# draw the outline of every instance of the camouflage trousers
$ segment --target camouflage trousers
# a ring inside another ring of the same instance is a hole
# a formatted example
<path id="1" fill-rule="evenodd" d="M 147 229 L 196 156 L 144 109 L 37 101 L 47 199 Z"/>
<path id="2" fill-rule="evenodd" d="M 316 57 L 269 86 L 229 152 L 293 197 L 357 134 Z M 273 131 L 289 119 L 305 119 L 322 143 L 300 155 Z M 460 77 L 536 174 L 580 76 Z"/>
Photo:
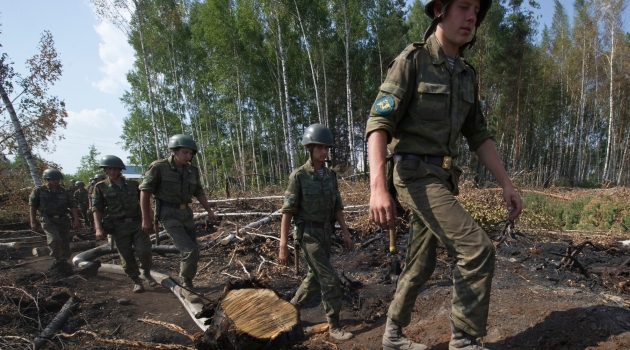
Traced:
<path id="1" fill-rule="evenodd" d="M 123 223 L 115 226 L 112 234 L 115 244 L 120 256 L 122 266 L 127 276 L 132 277 L 138 277 L 140 274 L 138 264 L 136 260 L 136 256 L 140 263 L 140 268 L 147 271 L 151 270 L 152 264 L 152 255 L 151 242 L 148 234 L 141 230 L 141 222 L 132 222 L 128 223 Z"/>
<path id="2" fill-rule="evenodd" d="M 67 216 L 63 216 L 58 219 L 46 219 L 42 218 L 39 220 L 47 238 L 47 244 L 51 251 L 50 255 L 56 259 L 62 259 L 69 260 L 71 255 L 70 248 L 70 220 Z"/>
<path id="3" fill-rule="evenodd" d="M 488 315 L 491 286 L 494 270 L 495 250 L 487 235 L 455 198 L 451 192 L 456 191 L 457 179 L 451 178 L 452 174 L 438 167 L 414 160 L 406 160 L 395 165 L 394 182 L 401 200 L 412 208 L 413 214 L 405 266 L 399 278 L 395 295 L 388 312 L 390 318 L 403 327 L 409 324 L 412 310 L 420 288 L 430 277 L 436 266 L 436 246 L 438 239 L 457 260 L 453 272 L 453 291 L 451 311 L 454 325 L 468 333 L 478 337 L 485 336 Z"/>
<path id="4" fill-rule="evenodd" d="M 79 207 L 78 209 L 80 217 L 81 218 L 83 219 L 85 225 L 89 227 L 93 226 L 92 221 L 93 223 L 93 219 L 92 216 L 88 214 L 88 204 L 86 203 L 79 203 Z"/>
<path id="5" fill-rule="evenodd" d="M 180 252 L 180 277 L 193 279 L 196 275 L 199 258 L 199 252 L 197 244 L 196 235 L 192 211 L 190 208 L 183 209 L 173 208 L 166 208 L 162 207 L 160 215 L 160 222 L 173 242 L 176 247 Z"/>
<path id="6" fill-rule="evenodd" d="M 294 298 L 299 304 L 304 305 L 309 301 L 317 294 L 321 292 L 322 302 L 327 317 L 338 317 L 341 307 L 342 292 L 339 278 L 330 261 L 330 251 L 332 228 L 323 229 L 305 228 L 305 229 L 300 245 L 309 268 L 306 278 L 302 282 L 296 293 Z"/>

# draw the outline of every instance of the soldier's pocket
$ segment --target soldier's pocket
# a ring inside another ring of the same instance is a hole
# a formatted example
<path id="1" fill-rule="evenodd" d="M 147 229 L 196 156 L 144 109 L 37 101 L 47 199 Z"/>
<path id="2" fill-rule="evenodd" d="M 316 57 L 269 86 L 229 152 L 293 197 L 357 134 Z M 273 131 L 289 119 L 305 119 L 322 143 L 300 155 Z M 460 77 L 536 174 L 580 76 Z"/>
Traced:
<path id="1" fill-rule="evenodd" d="M 444 84 L 425 82 L 421 82 L 418 87 L 417 110 L 418 113 L 416 115 L 419 120 L 419 126 L 426 122 L 441 122 L 445 123 L 448 121 L 447 116 L 447 104 L 450 93 L 449 86 Z"/>

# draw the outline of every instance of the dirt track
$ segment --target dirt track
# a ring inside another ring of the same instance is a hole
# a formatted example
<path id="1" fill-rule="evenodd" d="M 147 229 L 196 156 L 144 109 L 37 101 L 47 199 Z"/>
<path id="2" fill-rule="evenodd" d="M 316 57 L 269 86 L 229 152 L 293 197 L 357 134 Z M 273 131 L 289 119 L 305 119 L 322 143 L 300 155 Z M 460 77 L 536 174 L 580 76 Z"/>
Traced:
<path id="1" fill-rule="evenodd" d="M 576 245 L 587 238 L 538 234 L 535 238 L 530 236 L 509 246 L 501 245 L 498 249 L 488 329 L 484 342 L 491 349 L 630 349 L 630 296 L 627 289 L 616 289 L 613 278 L 592 273 L 588 279 L 576 269 L 562 270 L 556 266 L 572 239 Z M 23 245 L 18 251 L 0 251 L 0 284 L 3 288 L 0 303 L 0 337 L 13 336 L 32 340 L 38 332 L 38 322 L 43 326 L 47 325 L 68 298 L 75 294 L 82 302 L 62 329 L 66 334 L 81 329 L 92 331 L 107 339 L 121 339 L 195 346 L 187 337 L 162 327 L 139 322 L 142 317 L 180 325 L 191 334 L 200 331 L 173 294 L 161 287 L 147 289 L 144 294 L 132 294 L 130 281 L 124 276 L 100 273 L 97 277 L 86 279 L 78 275 L 64 277 L 50 274 L 47 270 L 52 261 L 50 257 L 36 258 L 30 254 L 31 247 L 44 243 L 40 240 Z M 305 349 L 379 349 L 387 307 L 395 289 L 390 272 L 396 270 L 387 254 L 387 238 L 378 239 L 364 249 L 359 244 L 373 238 L 375 233 L 362 233 L 353 252 L 342 254 L 340 246 L 335 245 L 332 261 L 339 272 L 347 277 L 341 317 L 348 330 L 355 333 L 355 338 L 345 343 L 332 344 L 324 333 L 315 333 L 294 348 Z M 277 241 L 259 237 L 252 241 L 225 246 L 219 245 L 203 250 L 196 285 L 211 299 L 219 296 L 225 284 L 232 279 L 229 275 L 247 278 L 240 261 L 250 273 L 266 281 L 278 292 L 290 296 L 301 280 L 292 269 L 264 263 L 258 272 L 262 259 L 276 260 Z M 432 279 L 423 288 L 416 302 L 411 324 L 404 332 L 412 339 L 423 342 L 433 349 L 447 349 L 450 333 L 448 322 L 451 293 L 450 271 L 453 262 L 444 249 L 440 249 L 438 265 Z M 614 242 L 621 240 L 608 237 L 589 237 L 596 247 L 586 247 L 577 260 L 587 269 L 604 266 L 619 266 L 629 257 L 630 248 Z M 107 349 L 126 348 L 95 341 L 91 336 L 82 335 L 69 338 L 57 338 L 46 348 L 86 349 Z M 326 321 L 318 298 L 301 310 L 301 318 L 306 328 Z M 176 277 L 179 266 L 177 255 L 162 256 L 154 255 L 155 270 Z M 213 240 L 236 224 L 225 220 L 216 233 L 198 230 L 203 240 Z M 27 349 L 26 343 L 16 338 L 0 338 L 0 348 Z M 35 235 L 29 231 L 0 231 L 1 241 Z M 279 219 L 258 232 L 272 235 L 279 230 Z M 404 252 L 407 235 L 400 231 L 398 248 Z M 120 263 L 116 255 L 102 257 L 101 262 Z M 92 237 L 86 228 L 79 232 L 84 239 Z M 123 298 L 130 299 L 129 305 L 121 305 L 118 301 Z M 263 202 L 256 210 L 269 210 Z M 251 222 L 252 218 L 244 218 L 239 224 Z M 349 218 L 351 228 L 357 216 Z M 618 277 L 627 281 L 630 277 L 626 274 Z M 36 306 L 25 292 L 38 301 Z"/>

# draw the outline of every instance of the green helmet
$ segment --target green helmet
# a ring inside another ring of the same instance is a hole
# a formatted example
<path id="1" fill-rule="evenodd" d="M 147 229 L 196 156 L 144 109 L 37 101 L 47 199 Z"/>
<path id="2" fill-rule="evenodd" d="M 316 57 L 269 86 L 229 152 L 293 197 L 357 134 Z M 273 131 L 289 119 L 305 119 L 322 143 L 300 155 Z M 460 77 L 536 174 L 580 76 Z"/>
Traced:
<path id="1" fill-rule="evenodd" d="M 62 174 L 59 170 L 55 169 L 46 169 L 43 173 L 43 178 L 46 179 L 57 179 L 61 180 L 63 179 L 63 175 Z"/>
<path id="2" fill-rule="evenodd" d="M 73 179 L 69 182 L 74 183 L 78 182 L 77 181 Z"/>
<path id="3" fill-rule="evenodd" d="M 168 148 L 171 149 L 182 147 L 188 148 L 193 150 L 193 155 L 195 155 L 198 151 L 196 143 L 190 136 L 182 134 L 175 134 L 169 139 Z"/>
<path id="4" fill-rule="evenodd" d="M 99 168 L 111 167 L 118 168 L 125 170 L 126 168 L 123 162 L 119 157 L 112 155 L 106 155 L 101 158 L 101 159 L 99 163 Z"/>
<path id="5" fill-rule="evenodd" d="M 476 27 L 478 27 L 483 21 L 492 4 L 492 0 L 480 0 L 480 7 L 479 11 L 477 15 Z M 425 8 L 425 12 L 431 19 L 435 19 L 434 5 L 437 0 L 431 0 L 426 3 Z M 443 16 L 448 6 L 453 0 L 442 0 L 443 5 L 442 14 L 437 17 Z"/>
<path id="6" fill-rule="evenodd" d="M 85 187 L 85 186 L 84 182 L 80 181 L 76 181 L 75 185 L 78 187 Z"/>
<path id="7" fill-rule="evenodd" d="M 305 146 L 311 144 L 318 144 L 325 145 L 330 147 L 334 147 L 334 138 L 332 133 L 329 128 L 322 124 L 311 124 L 305 131 L 302 139 L 301 144 Z"/>
<path id="8" fill-rule="evenodd" d="M 107 178 L 107 176 L 103 174 L 95 174 L 94 176 L 94 180 L 101 179 L 103 180 Z"/>

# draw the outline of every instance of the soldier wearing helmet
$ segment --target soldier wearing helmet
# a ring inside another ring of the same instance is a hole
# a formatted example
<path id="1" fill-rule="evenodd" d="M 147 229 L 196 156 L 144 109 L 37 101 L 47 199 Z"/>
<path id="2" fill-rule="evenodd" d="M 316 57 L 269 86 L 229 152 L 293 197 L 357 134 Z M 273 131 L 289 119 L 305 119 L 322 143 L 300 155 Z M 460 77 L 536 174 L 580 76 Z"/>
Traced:
<path id="1" fill-rule="evenodd" d="M 77 201 L 79 210 L 80 217 L 82 218 L 85 226 L 91 227 L 92 220 L 91 216 L 87 215 L 88 209 L 88 203 L 89 199 L 88 192 L 85 187 L 84 181 L 76 181 L 75 184 L 76 189 L 74 192 L 74 196 Z"/>
<path id="2" fill-rule="evenodd" d="M 458 155 L 457 141 L 461 132 L 471 149 L 502 186 L 509 219 L 513 220 L 519 216 L 522 206 L 520 197 L 506 173 L 497 152 L 479 102 L 476 72 L 462 57 L 464 50 L 474 43 L 474 34 L 492 5 L 492 0 L 430 0 L 425 7 L 425 12 L 433 20 L 426 33 L 424 42 L 411 44 L 390 64 L 387 76 L 372 108 L 366 129 L 371 179 L 370 218 L 384 229 L 395 228 L 395 203 L 387 188 L 386 162 L 387 152 L 392 155 L 393 183 L 401 200 L 412 210 L 406 264 L 399 278 L 395 295 L 390 307 L 382 342 L 383 349 L 426 349 L 427 347 L 406 338 L 401 329 L 410 323 L 411 312 L 420 288 L 430 277 L 436 265 L 436 246 L 438 241 L 445 245 L 457 259 L 453 274 L 454 289 L 451 310 L 451 338 L 448 349 L 484 349 L 476 339 L 485 336 L 495 255 L 494 247 L 486 234 L 454 197 L 458 192 L 458 179 L 462 170 L 452 162 Z"/>
<path id="3" fill-rule="evenodd" d="M 42 227 L 47 237 L 48 246 L 51 251 L 50 255 L 55 259 L 51 268 L 70 274 L 72 270 L 72 266 L 67 262 L 70 257 L 70 227 L 75 228 L 80 228 L 76 200 L 72 194 L 60 185 L 60 181 L 64 178 L 62 174 L 58 169 L 46 169 L 43 173 L 43 177 L 47 183 L 44 185 L 35 187 L 29 197 L 31 230 L 37 231 Z M 72 223 L 68 217 L 69 211 L 72 215 Z"/>
<path id="4" fill-rule="evenodd" d="M 306 129 L 301 143 L 309 151 L 309 160 L 290 175 L 282 209 L 281 237 L 279 259 L 282 264 L 288 265 L 290 260 L 287 244 L 292 221 L 295 227 L 294 236 L 295 245 L 301 247 L 308 265 L 308 273 L 290 302 L 298 308 L 305 304 L 317 294 L 321 293 L 322 302 L 328 320 L 330 337 L 337 340 L 348 340 L 354 335 L 345 331 L 340 326 L 339 316 L 342 294 L 339 277 L 329 260 L 330 256 L 331 238 L 334 232 L 334 222 L 338 221 L 343 231 L 346 251 L 352 251 L 353 242 L 344 218 L 343 205 L 338 187 L 336 171 L 324 167 L 330 148 L 334 146 L 334 139 L 330 130 L 322 124 L 313 124 Z"/>
<path id="5" fill-rule="evenodd" d="M 208 213 L 211 220 L 216 220 L 216 216 L 210 207 L 203 189 L 198 168 L 190 163 L 193 157 L 198 151 L 196 143 L 189 135 L 177 134 L 170 138 L 168 146 L 172 153 L 167 159 L 158 160 L 151 163 L 139 188 L 141 190 L 140 201 L 142 212 L 142 228 L 147 233 L 154 233 L 154 213 L 181 254 L 180 276 L 183 280 L 183 286 L 187 289 L 182 293 L 190 302 L 196 302 L 200 300 L 188 291 L 193 289 L 193 279 L 196 275 L 199 255 L 192 210 L 189 205 L 195 196 Z M 151 193 L 156 201 L 157 211 L 153 213 L 150 203 Z"/>
<path id="6" fill-rule="evenodd" d="M 106 155 L 99 161 L 99 167 L 105 171 L 107 175 L 106 179 L 96 184 L 92 192 L 91 199 L 96 231 L 96 238 L 105 239 L 107 235 L 105 228 L 109 228 L 117 249 L 121 258 L 123 268 L 128 277 L 134 282 L 133 293 L 139 293 L 145 291 L 140 275 L 141 268 L 143 278 L 148 281 L 150 286 L 154 287 L 158 285 L 157 281 L 151 276 L 152 258 L 151 242 L 147 233 L 143 232 L 141 224 L 141 216 L 139 183 L 134 180 L 124 178 L 121 171 L 127 168 L 119 157 L 112 155 Z M 140 262 L 140 269 L 136 261 L 136 256 Z"/>
<path id="7" fill-rule="evenodd" d="M 90 180 L 90 184 L 87 188 L 88 196 L 88 198 L 91 198 L 95 185 L 100 182 L 106 179 L 107 177 L 106 175 L 99 173 L 94 175 L 94 177 Z M 87 215 L 91 217 L 93 221 L 92 201 L 90 199 L 88 202 L 88 208 Z"/>

